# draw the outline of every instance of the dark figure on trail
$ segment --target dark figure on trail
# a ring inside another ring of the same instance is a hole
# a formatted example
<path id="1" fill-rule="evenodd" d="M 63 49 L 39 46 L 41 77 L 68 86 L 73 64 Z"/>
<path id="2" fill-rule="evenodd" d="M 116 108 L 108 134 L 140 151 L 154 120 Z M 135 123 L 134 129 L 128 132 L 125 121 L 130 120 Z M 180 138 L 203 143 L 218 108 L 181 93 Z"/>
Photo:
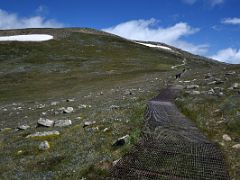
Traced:
<path id="1" fill-rule="evenodd" d="M 186 71 L 185 67 L 182 71 L 184 73 Z"/>
<path id="2" fill-rule="evenodd" d="M 182 73 L 178 73 L 177 75 L 176 73 L 176 79 L 179 79 L 180 78 Z"/>

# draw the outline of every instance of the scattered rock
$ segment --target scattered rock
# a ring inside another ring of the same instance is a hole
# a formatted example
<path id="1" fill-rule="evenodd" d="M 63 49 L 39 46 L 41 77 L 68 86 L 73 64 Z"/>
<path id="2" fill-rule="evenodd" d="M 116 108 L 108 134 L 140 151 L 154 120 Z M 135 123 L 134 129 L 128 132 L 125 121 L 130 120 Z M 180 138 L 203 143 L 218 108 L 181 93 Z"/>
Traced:
<path id="1" fill-rule="evenodd" d="M 31 127 L 28 125 L 21 125 L 16 128 L 19 130 L 25 130 Z"/>
<path id="2" fill-rule="evenodd" d="M 133 93 L 129 90 L 128 90 L 124 92 L 124 95 L 132 95 Z"/>
<path id="3" fill-rule="evenodd" d="M 116 105 L 111 105 L 110 108 L 111 110 L 115 110 L 120 109 L 120 106 Z"/>
<path id="4" fill-rule="evenodd" d="M 40 118 L 37 123 L 39 125 L 37 126 L 51 127 L 53 126 L 54 122 L 55 121 L 43 118 Z"/>
<path id="5" fill-rule="evenodd" d="M 235 144 L 237 145 L 233 145 L 232 148 L 235 149 L 240 150 L 240 144 Z"/>
<path id="6" fill-rule="evenodd" d="M 46 150 L 50 148 L 50 143 L 49 145 L 48 141 L 44 141 L 40 143 L 39 146 L 39 150 Z"/>
<path id="7" fill-rule="evenodd" d="M 82 120 L 84 118 L 80 116 L 75 118 L 77 120 Z"/>
<path id="8" fill-rule="evenodd" d="M 73 107 L 66 107 L 68 108 L 64 108 L 63 113 L 68 114 L 73 112 L 74 111 Z"/>
<path id="9" fill-rule="evenodd" d="M 34 133 L 27 136 L 26 137 L 26 138 L 37 137 L 43 137 L 55 135 L 60 135 L 59 131 L 53 130 L 54 131 L 50 131 L 38 132 Z"/>
<path id="10" fill-rule="evenodd" d="M 226 134 L 223 135 L 223 140 L 226 141 L 231 141 L 232 140 L 230 136 Z"/>
<path id="11" fill-rule="evenodd" d="M 238 89 L 239 87 L 239 83 L 234 83 L 232 87 L 234 88 L 232 89 Z"/>
<path id="12" fill-rule="evenodd" d="M 202 92 L 198 91 L 192 90 L 194 91 L 186 91 L 185 93 L 192 95 L 200 95 L 201 93 Z"/>
<path id="13" fill-rule="evenodd" d="M 213 77 L 214 76 L 210 73 L 209 73 L 205 75 L 205 79 L 209 79 Z"/>
<path id="14" fill-rule="evenodd" d="M 237 73 L 235 71 L 231 71 L 229 72 L 228 72 L 224 75 L 233 75 Z"/>
<path id="15" fill-rule="evenodd" d="M 103 132 L 105 132 L 109 131 L 109 128 L 105 128 L 104 127 Z"/>
<path id="16" fill-rule="evenodd" d="M 16 152 L 18 153 L 16 154 L 20 155 L 24 152 L 21 150 L 20 150 Z"/>
<path id="17" fill-rule="evenodd" d="M 112 163 L 113 167 L 114 166 L 121 160 L 119 159 L 118 159 L 114 161 Z"/>
<path id="18" fill-rule="evenodd" d="M 224 96 L 223 92 L 219 92 L 218 95 L 219 96 Z"/>
<path id="19" fill-rule="evenodd" d="M 51 102 L 52 107 L 53 106 L 55 106 L 60 102 L 55 101 L 53 102 Z"/>
<path id="20" fill-rule="evenodd" d="M 67 99 L 66 102 L 74 102 L 76 100 L 74 99 Z"/>
<path id="21" fill-rule="evenodd" d="M 70 120 L 56 120 L 54 124 L 54 126 L 58 127 L 62 127 L 71 125 L 72 123 L 72 121 Z"/>
<path id="22" fill-rule="evenodd" d="M 128 135 L 126 135 L 116 140 L 112 145 L 113 146 L 117 147 L 115 146 L 121 146 L 128 142 L 129 142 L 130 136 Z"/>
<path id="23" fill-rule="evenodd" d="M 84 122 L 83 128 L 87 127 L 88 126 L 92 125 L 96 123 L 96 121 L 88 121 Z"/>
<path id="24" fill-rule="evenodd" d="M 199 85 L 188 85 L 187 84 L 186 89 L 195 89 L 199 88 Z"/>
<path id="25" fill-rule="evenodd" d="M 180 90 L 184 89 L 184 86 L 183 85 L 175 85 L 171 88 L 176 90 Z"/>
<path id="26" fill-rule="evenodd" d="M 77 107 L 80 109 L 91 108 L 93 106 L 89 105 L 81 104 L 81 105 Z"/>
<path id="27" fill-rule="evenodd" d="M 208 90 L 208 94 L 211 95 L 215 94 L 215 91 L 211 88 L 212 89 Z"/>
<path id="28" fill-rule="evenodd" d="M 217 81 L 211 81 L 213 82 L 209 82 L 208 85 L 211 85 L 216 84 Z"/>

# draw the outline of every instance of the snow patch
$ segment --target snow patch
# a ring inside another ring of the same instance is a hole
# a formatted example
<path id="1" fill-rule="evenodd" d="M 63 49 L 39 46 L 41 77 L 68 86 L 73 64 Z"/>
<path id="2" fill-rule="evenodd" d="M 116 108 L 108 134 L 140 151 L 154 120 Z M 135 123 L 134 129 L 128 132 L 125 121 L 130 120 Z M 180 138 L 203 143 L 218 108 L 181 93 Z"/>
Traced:
<path id="1" fill-rule="evenodd" d="M 159 48 L 170 51 L 174 51 L 170 48 L 165 46 L 160 45 L 156 45 L 147 43 L 136 42 L 136 43 L 146 46 L 155 48 Z"/>
<path id="2" fill-rule="evenodd" d="M 47 41 L 53 39 L 53 36 L 52 35 L 42 34 L 32 34 L 28 35 L 22 35 L 6 36 L 0 36 L 0 41 L 20 41 L 22 42 L 27 41 L 36 42 Z"/>

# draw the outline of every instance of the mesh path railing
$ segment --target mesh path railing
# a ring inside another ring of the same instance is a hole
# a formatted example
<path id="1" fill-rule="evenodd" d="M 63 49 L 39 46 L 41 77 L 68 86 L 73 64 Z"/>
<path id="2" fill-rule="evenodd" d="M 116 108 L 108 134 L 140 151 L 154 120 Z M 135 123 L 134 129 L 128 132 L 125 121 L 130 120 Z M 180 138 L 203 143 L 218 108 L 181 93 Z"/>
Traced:
<path id="1" fill-rule="evenodd" d="M 179 89 L 173 87 L 169 87 L 161 92 L 158 96 L 149 101 L 146 109 L 145 118 L 145 128 L 143 129 L 142 136 L 139 143 L 114 166 L 111 171 L 111 179 L 137 179 L 141 180 L 150 179 L 207 179 L 212 180 L 217 179 L 221 180 L 230 179 L 228 174 L 223 155 L 216 145 L 210 142 L 195 126 L 195 125 L 179 112 L 173 101 Z"/>

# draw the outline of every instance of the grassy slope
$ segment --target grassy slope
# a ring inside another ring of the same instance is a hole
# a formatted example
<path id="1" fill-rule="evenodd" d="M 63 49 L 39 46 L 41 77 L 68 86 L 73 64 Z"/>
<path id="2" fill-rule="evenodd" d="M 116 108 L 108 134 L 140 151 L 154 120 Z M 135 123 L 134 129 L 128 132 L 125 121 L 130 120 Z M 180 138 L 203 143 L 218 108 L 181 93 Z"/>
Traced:
<path id="1" fill-rule="evenodd" d="M 164 86 L 165 81 L 174 79 L 174 75 L 178 70 L 172 70 L 171 66 L 181 64 L 184 57 L 187 57 L 187 68 L 194 72 L 198 70 L 202 72 L 211 69 L 220 69 L 223 65 L 205 61 L 198 57 L 181 52 L 183 54 L 175 54 L 139 45 L 121 38 L 93 30 L 87 29 L 29 29 L 31 30 L 0 31 L 0 35 L 10 35 L 22 33 L 44 33 L 53 34 L 57 39 L 46 42 L 38 43 L 0 42 L 0 122 L 1 128 L 9 127 L 14 128 L 19 124 L 28 123 L 32 128 L 23 132 L 16 132 L 12 130 L 5 130 L 0 133 L 0 173 L 2 178 L 25 178 L 29 175 L 36 179 L 47 178 L 74 178 L 78 179 L 82 177 L 95 178 L 99 176 L 103 177 L 111 162 L 121 157 L 136 141 L 143 123 L 143 115 L 146 101 L 155 95 Z M 45 117 L 52 119 L 73 119 L 73 125 L 68 128 L 55 128 L 61 132 L 61 136 L 57 138 L 51 137 L 40 139 L 26 139 L 25 136 L 36 131 L 43 131 L 47 129 L 34 129 L 38 117 Z M 112 149 L 111 144 L 113 140 L 130 133 L 131 143 L 118 149 Z M 38 151 L 38 143 L 46 138 L 51 144 L 51 149 L 45 152 Z M 73 106 L 76 112 L 66 115 L 52 113 L 59 108 Z M 97 122 L 95 126 L 86 129 L 82 128 L 83 121 L 93 120 Z M 77 108 L 81 104 L 90 104 L 93 108 L 81 109 Z M 117 110 L 109 110 L 110 105 L 118 105 L 123 108 Z M 49 105 L 53 101 L 58 101 L 60 105 L 54 106 Z M 75 98 L 74 102 L 66 102 L 66 98 Z M 38 108 L 38 104 L 46 104 L 44 108 Z M 12 110 L 19 105 L 23 110 Z M 126 94 L 126 90 L 132 90 L 132 95 Z M 109 128 L 109 132 L 103 132 L 103 128 Z M 17 105 L 11 104 L 14 102 L 21 103 Z M 101 90 L 104 95 L 99 95 Z M 41 113 L 46 112 L 47 116 Z M 3 111 L 4 107 L 8 111 Z M 80 115 L 81 119 L 77 119 Z"/>

